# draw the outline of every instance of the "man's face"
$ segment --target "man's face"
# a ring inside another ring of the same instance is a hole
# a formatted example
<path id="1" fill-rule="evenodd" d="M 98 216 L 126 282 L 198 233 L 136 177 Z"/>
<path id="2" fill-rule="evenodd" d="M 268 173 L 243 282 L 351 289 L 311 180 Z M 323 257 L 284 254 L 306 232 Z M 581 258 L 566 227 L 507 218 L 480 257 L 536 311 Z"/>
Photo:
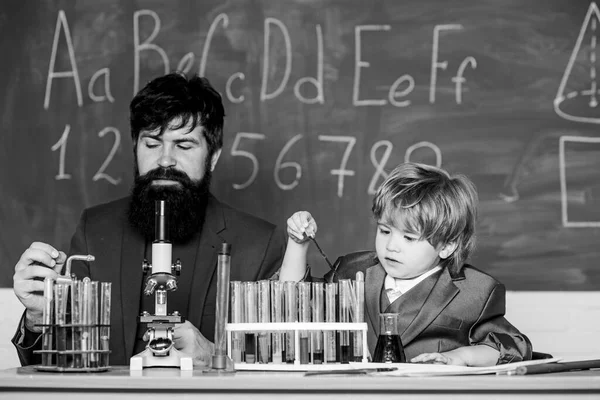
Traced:
<path id="1" fill-rule="evenodd" d="M 205 167 L 209 165 L 212 172 L 220 155 L 220 150 L 215 151 L 208 164 L 209 150 L 200 124 L 190 131 L 191 119 L 189 125 L 176 129 L 167 128 L 163 134 L 159 136 L 160 130 L 141 132 L 136 146 L 137 164 L 138 172 L 140 176 L 158 168 L 173 169 L 184 173 L 192 182 L 199 182 L 204 176 L 206 172 Z M 181 184 L 174 180 L 164 179 L 156 179 L 151 184 L 157 186 L 177 186 Z M 170 126 L 176 125 L 180 121 L 175 120 Z"/>
<path id="2" fill-rule="evenodd" d="M 129 220 L 132 226 L 147 238 L 154 238 L 154 209 L 156 200 L 166 200 L 169 213 L 170 239 L 175 242 L 186 242 L 202 229 L 207 205 L 212 171 L 220 155 L 219 149 L 211 156 L 201 127 L 197 127 L 191 131 L 189 125 L 185 127 L 168 129 L 160 136 L 158 130 L 141 132 L 136 148 L 136 160 L 137 174 L 132 188 L 129 212 Z"/>

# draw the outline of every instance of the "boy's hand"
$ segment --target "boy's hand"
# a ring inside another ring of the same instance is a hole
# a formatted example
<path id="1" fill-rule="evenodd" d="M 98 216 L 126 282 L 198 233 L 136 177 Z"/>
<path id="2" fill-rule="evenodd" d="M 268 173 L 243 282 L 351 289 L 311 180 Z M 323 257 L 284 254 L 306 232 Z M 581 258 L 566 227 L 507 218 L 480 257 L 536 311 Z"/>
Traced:
<path id="1" fill-rule="evenodd" d="M 315 237 L 317 230 L 317 225 L 311 214 L 306 211 L 298 211 L 291 216 L 287 221 L 287 232 L 290 239 L 299 244 L 305 243 L 308 239 L 308 237 Z"/>
<path id="2" fill-rule="evenodd" d="M 467 366 L 467 364 L 462 358 L 458 357 L 454 357 L 447 353 L 423 353 L 418 356 L 411 359 L 410 362 L 415 363 L 440 364 L 449 365 Z"/>

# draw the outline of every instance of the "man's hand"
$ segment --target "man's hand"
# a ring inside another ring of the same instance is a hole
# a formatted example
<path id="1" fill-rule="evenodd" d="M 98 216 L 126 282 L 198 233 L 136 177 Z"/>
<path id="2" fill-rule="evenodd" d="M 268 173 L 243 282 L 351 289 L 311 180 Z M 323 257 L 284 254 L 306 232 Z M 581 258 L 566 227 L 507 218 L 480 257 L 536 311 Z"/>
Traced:
<path id="1" fill-rule="evenodd" d="M 185 323 L 175 324 L 173 336 L 175 348 L 180 351 L 191 357 L 194 365 L 210 366 L 211 361 L 214 350 L 214 344 L 204 337 L 196 327 L 188 321 L 183 322 Z"/>
<path id="2" fill-rule="evenodd" d="M 13 289 L 20 302 L 26 307 L 26 324 L 27 328 L 33 331 L 41 331 L 40 327 L 34 327 L 34 324 L 41 322 L 45 301 L 43 295 L 44 285 L 43 281 L 47 277 L 55 278 L 61 271 L 66 260 L 66 254 L 45 243 L 39 242 L 34 242 L 30 246 L 21 256 L 15 267 L 15 272 L 13 278 Z"/>

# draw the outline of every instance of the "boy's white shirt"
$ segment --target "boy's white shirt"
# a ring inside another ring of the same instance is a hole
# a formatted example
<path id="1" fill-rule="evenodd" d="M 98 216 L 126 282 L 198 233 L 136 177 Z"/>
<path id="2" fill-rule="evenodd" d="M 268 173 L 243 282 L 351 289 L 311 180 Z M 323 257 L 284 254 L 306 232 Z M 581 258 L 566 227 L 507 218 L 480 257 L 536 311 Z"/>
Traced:
<path id="1" fill-rule="evenodd" d="M 439 265 L 417 277 L 409 279 L 398 279 L 394 278 L 387 274 L 384 281 L 384 288 L 390 303 L 392 303 L 402 295 L 411 289 L 426 278 L 442 269 Z"/>

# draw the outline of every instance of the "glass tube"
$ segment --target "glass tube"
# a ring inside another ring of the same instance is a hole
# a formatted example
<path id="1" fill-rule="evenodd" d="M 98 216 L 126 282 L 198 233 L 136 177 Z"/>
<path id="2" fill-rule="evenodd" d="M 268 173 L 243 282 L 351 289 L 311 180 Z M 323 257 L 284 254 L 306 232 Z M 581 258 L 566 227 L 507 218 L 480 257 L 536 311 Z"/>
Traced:
<path id="1" fill-rule="evenodd" d="M 298 322 L 298 299 L 296 282 L 286 281 L 284 284 L 284 292 L 285 322 Z M 285 349 L 286 363 L 291 363 L 292 365 L 295 361 L 295 335 L 294 331 L 286 331 Z"/>
<path id="2" fill-rule="evenodd" d="M 67 362 L 67 357 L 65 352 L 67 351 L 67 336 L 66 317 L 68 290 L 69 286 L 62 284 L 56 284 L 54 287 L 55 310 L 56 332 L 56 347 L 58 352 L 62 352 L 57 355 L 57 366 L 60 368 L 64 368 L 68 367 Z"/>
<path id="3" fill-rule="evenodd" d="M 284 322 L 283 297 L 283 282 L 279 281 L 271 281 L 271 308 L 272 322 Z M 277 331 L 272 333 L 272 362 L 279 364 L 283 362 L 285 352 L 283 348 L 284 338 L 284 333 Z"/>
<path id="4" fill-rule="evenodd" d="M 351 289 L 350 279 L 339 279 L 339 299 L 340 303 L 339 312 L 339 322 L 351 322 L 350 314 L 351 310 L 351 298 L 350 293 L 352 289 Z M 339 334 L 340 354 L 340 363 L 348 363 L 353 357 L 351 353 L 353 345 L 352 344 L 351 332 L 347 330 L 341 330 Z"/>
<path id="5" fill-rule="evenodd" d="M 266 280 L 262 280 L 257 283 L 258 287 L 258 322 L 263 323 L 270 323 L 270 281 Z M 258 358 L 260 363 L 268 363 L 270 358 L 270 333 L 266 331 L 260 331 L 258 337 Z"/>
<path id="6" fill-rule="evenodd" d="M 312 322 L 324 322 L 324 288 L 322 282 L 314 282 L 312 285 Z M 312 344 L 313 348 L 312 355 L 313 364 L 322 364 L 324 361 L 323 331 L 312 331 Z"/>
<path id="7" fill-rule="evenodd" d="M 336 322 L 336 301 L 337 283 L 325 283 L 325 316 L 326 322 Z M 328 363 L 336 363 L 336 332 L 329 330 L 325 332 L 325 361 Z"/>
<path id="8" fill-rule="evenodd" d="M 82 336 L 81 340 L 82 360 L 82 368 L 90 368 L 90 360 L 88 351 L 91 347 L 90 342 L 91 341 L 90 334 L 90 325 L 91 321 L 90 310 L 91 282 L 89 278 L 85 277 L 82 284 L 81 318 L 82 322 Z"/>
<path id="9" fill-rule="evenodd" d="M 254 323 L 258 322 L 257 313 L 258 315 L 257 296 L 257 287 L 256 282 L 244 282 L 244 289 L 246 298 L 245 307 L 246 323 Z M 256 363 L 256 336 L 254 332 L 245 332 L 245 363 Z"/>
<path id="10" fill-rule="evenodd" d="M 242 281 L 233 281 L 230 283 L 231 295 L 231 323 L 244 323 L 244 298 Z M 235 331 L 236 332 L 232 332 L 232 341 L 231 348 L 232 359 L 234 363 L 241 363 L 242 361 L 243 345 L 244 333 Z"/>
<path id="11" fill-rule="evenodd" d="M 231 258 L 230 254 L 232 246 L 227 243 L 222 243 L 218 257 L 217 274 L 218 278 L 217 283 L 217 293 L 215 317 L 215 342 L 214 352 L 212 360 L 212 367 L 216 369 L 226 369 L 227 365 L 226 352 L 226 326 L 228 317 L 229 293 L 230 267 Z"/>
<path id="12" fill-rule="evenodd" d="M 90 368 L 97 368 L 99 360 L 99 329 L 98 325 L 99 321 L 98 308 L 98 282 L 93 280 L 90 284 L 89 311 L 90 337 Z"/>
<path id="13" fill-rule="evenodd" d="M 54 324 L 54 315 L 53 311 L 54 305 L 54 279 L 50 277 L 46 277 L 44 280 L 44 305 L 42 322 L 44 326 L 42 329 L 43 334 L 42 349 L 43 350 L 48 352 L 53 350 L 53 333 L 54 329 L 52 325 Z M 52 353 L 43 352 L 42 355 L 42 366 L 53 366 L 52 357 Z"/>
<path id="14" fill-rule="evenodd" d="M 102 282 L 100 286 L 100 324 L 102 325 L 100 328 L 100 348 L 103 352 L 100 358 L 100 367 L 109 367 L 110 335 L 111 302 L 111 297 L 112 283 L 108 282 Z"/>
<path id="15" fill-rule="evenodd" d="M 78 280 L 73 280 L 71 283 L 71 312 L 72 336 L 73 362 L 73 368 L 82 368 L 82 326 L 81 328 L 82 320 L 82 282 Z"/>
<path id="16" fill-rule="evenodd" d="M 356 279 L 354 287 L 355 291 L 355 295 L 356 303 L 355 301 L 354 322 L 364 322 L 364 284 L 365 286 L 364 278 L 364 274 L 361 270 L 356 273 Z M 355 333 L 353 354 L 354 356 L 354 361 L 361 362 L 363 358 L 363 331 L 356 331 Z"/>
<path id="17" fill-rule="evenodd" d="M 311 299 L 311 282 L 299 282 L 298 285 L 299 311 L 299 321 L 305 323 L 311 322 L 311 307 L 310 303 Z M 299 339 L 300 343 L 299 347 L 300 351 L 299 359 L 301 364 L 308 364 L 310 361 L 310 350 L 309 337 L 310 339 L 309 331 L 301 330 Z"/>

